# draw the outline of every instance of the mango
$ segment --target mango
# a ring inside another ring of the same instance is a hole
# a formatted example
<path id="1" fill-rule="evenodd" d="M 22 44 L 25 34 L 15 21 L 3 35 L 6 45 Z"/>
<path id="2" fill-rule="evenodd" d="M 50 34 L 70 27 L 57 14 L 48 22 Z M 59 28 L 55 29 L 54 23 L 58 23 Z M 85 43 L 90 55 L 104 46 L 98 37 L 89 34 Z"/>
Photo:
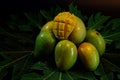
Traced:
<path id="1" fill-rule="evenodd" d="M 54 22 L 53 32 L 57 39 L 58 37 L 59 40 L 63 40 L 68 39 L 69 36 L 73 30 L 76 24 L 76 19 L 75 15 L 70 13 L 71 12 L 60 12 L 56 17 L 55 15 Z"/>
<path id="2" fill-rule="evenodd" d="M 58 43 L 55 48 L 55 61 L 57 68 L 63 71 L 65 71 L 71 68 L 75 63 L 76 62 L 78 53 L 77 54 L 77 49 L 76 45 L 72 42 L 68 40 L 62 40 L 59 42 Z"/>
<path id="3" fill-rule="evenodd" d="M 54 22 L 55 21 L 48 21 L 46 24 L 45 23 L 41 29 L 41 31 L 50 30 L 51 32 Z"/>
<path id="4" fill-rule="evenodd" d="M 35 42 L 34 55 L 35 57 L 36 55 L 36 57 L 44 54 L 45 55 L 49 55 L 53 53 L 56 43 L 56 39 L 53 33 L 51 32 L 53 31 L 46 30 L 45 31 L 41 31 L 37 36 Z"/>
<path id="5" fill-rule="evenodd" d="M 69 38 L 69 40 L 76 44 L 77 46 L 85 39 L 86 35 L 86 28 L 84 23 L 80 18 L 76 17 L 77 21 L 77 23 L 74 29 L 70 35 Z"/>
<path id="6" fill-rule="evenodd" d="M 100 59 L 99 61 L 100 57 L 99 59 L 99 54 L 96 48 L 95 47 L 95 46 L 88 42 L 83 42 L 83 44 L 82 42 L 78 48 L 78 52 L 79 58 L 84 65 L 88 70 L 92 71 L 96 70 L 97 66 L 98 68 L 99 63 Z"/>
<path id="7" fill-rule="evenodd" d="M 104 38 L 102 36 L 98 31 L 89 29 L 88 31 L 87 29 L 86 37 L 86 41 L 91 43 L 96 47 L 98 51 L 100 56 L 102 56 L 103 55 L 105 51 L 106 45 Z"/>

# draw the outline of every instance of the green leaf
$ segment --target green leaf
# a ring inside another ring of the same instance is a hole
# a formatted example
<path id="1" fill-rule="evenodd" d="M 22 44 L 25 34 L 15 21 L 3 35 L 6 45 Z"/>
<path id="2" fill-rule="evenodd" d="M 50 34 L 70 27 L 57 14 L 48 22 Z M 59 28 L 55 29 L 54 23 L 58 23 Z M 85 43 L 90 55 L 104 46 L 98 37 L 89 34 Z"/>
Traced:
<path id="1" fill-rule="evenodd" d="M 96 79 L 93 73 L 85 70 L 81 70 L 83 71 L 78 71 L 70 72 L 71 76 L 72 77 L 77 80 L 80 79 L 95 80 Z"/>
<path id="2" fill-rule="evenodd" d="M 113 41 L 115 43 L 115 47 L 119 49 L 120 49 L 120 44 L 119 46 L 120 40 L 120 23 L 119 25 L 120 21 L 120 18 L 118 18 L 110 20 L 107 24 L 103 29 L 101 32 L 103 35 L 107 43 L 111 44 Z"/>
<path id="3" fill-rule="evenodd" d="M 56 15 L 60 12 L 61 12 L 61 7 L 57 5 L 56 4 L 56 8 L 50 8 L 50 10 L 48 11 L 44 10 L 40 10 L 40 14 L 47 20 L 45 21 L 49 21 L 53 20 Z"/>
<path id="4" fill-rule="evenodd" d="M 108 34 L 116 32 L 119 32 L 120 30 L 120 24 L 119 24 L 120 22 L 120 18 L 114 18 L 116 19 L 112 19 L 109 21 L 104 29 L 105 31 L 109 31 L 109 33 Z M 113 32 L 110 32 L 111 31 Z"/>
<path id="5" fill-rule="evenodd" d="M 111 71 L 111 73 L 104 75 L 100 77 L 100 80 L 114 80 L 113 73 Z"/>
<path id="6" fill-rule="evenodd" d="M 87 72 L 83 70 L 84 71 L 76 71 L 78 72 L 74 71 L 67 71 L 63 72 L 58 70 L 59 69 L 54 68 L 54 70 L 52 67 L 45 65 L 47 64 L 40 61 L 36 63 L 30 68 L 33 70 L 37 70 L 38 71 L 42 70 L 43 74 L 41 73 L 40 75 L 42 76 L 41 79 L 46 80 L 75 80 L 80 79 L 78 80 L 82 79 L 95 80 L 95 77 L 92 72 Z M 30 76 L 29 77 L 30 79 Z"/>
<path id="7" fill-rule="evenodd" d="M 120 41 L 118 39 L 115 43 L 117 49 L 120 49 Z"/>
<path id="8" fill-rule="evenodd" d="M 9 72 L 5 69 L 1 69 L 3 70 L 0 70 L 0 80 L 2 80 L 8 73 Z"/>
<path id="9" fill-rule="evenodd" d="M 62 77 L 62 73 L 58 71 L 52 71 L 54 72 L 50 72 L 52 73 L 50 74 L 43 79 L 47 80 L 62 80 L 61 75 Z"/>
<path id="10" fill-rule="evenodd" d="M 110 69 L 106 69 L 109 68 L 105 66 L 106 64 L 109 65 L 110 67 L 110 63 L 108 64 L 105 62 L 104 62 L 100 63 L 100 64 L 96 71 L 94 71 L 95 75 L 96 75 L 100 76 L 100 80 L 114 80 L 114 76 L 112 70 L 113 69 L 117 68 L 115 67 L 114 67 Z M 118 70 L 119 69 L 117 69 L 117 70 Z"/>
<path id="11" fill-rule="evenodd" d="M 120 39 L 120 35 L 119 37 L 120 33 L 120 32 L 117 32 L 110 35 L 109 33 L 109 35 L 104 37 L 106 39 L 108 39 L 114 41 Z"/>
<path id="12" fill-rule="evenodd" d="M 103 23 L 105 23 L 110 17 L 109 16 L 105 16 L 103 15 L 99 12 L 94 15 L 91 15 L 88 20 L 87 28 L 91 29 L 100 30 L 104 27 Z"/>
<path id="13" fill-rule="evenodd" d="M 27 71 L 26 70 L 30 68 L 30 64 L 32 63 L 31 58 L 33 57 L 30 56 L 25 59 L 21 61 L 20 62 L 13 65 L 12 76 L 12 80 L 16 80 L 20 79 L 23 73 Z"/>
<path id="14" fill-rule="evenodd" d="M 106 25 L 106 27 L 104 27 L 105 32 L 106 31 L 112 31 L 110 30 L 115 31 L 119 31 L 119 29 L 120 23 L 119 25 L 120 21 L 120 18 L 114 18 L 116 19 L 111 19 Z M 112 33 L 114 32 L 109 32 Z"/>
<path id="15" fill-rule="evenodd" d="M 26 54 L 28 55 L 25 55 L 21 57 L 11 61 L 6 64 L 0 66 L 0 71 L 3 69 L 7 68 L 13 65 L 17 62 L 29 56 L 31 54 Z"/>
<path id="16" fill-rule="evenodd" d="M 120 67 L 119 61 L 120 59 L 120 54 L 118 53 L 106 53 L 102 56 L 110 62 Z"/>
<path id="17" fill-rule="evenodd" d="M 62 79 L 65 80 L 74 80 L 73 75 L 72 77 L 70 73 L 66 71 L 67 72 L 63 72 L 62 75 Z"/>
<path id="18" fill-rule="evenodd" d="M 117 75 L 118 79 L 120 79 L 120 74 Z"/>
<path id="19" fill-rule="evenodd" d="M 0 34 L 4 36 L 8 36 L 15 37 L 14 35 L 4 29 L 5 28 L 0 27 Z"/>
<path id="20" fill-rule="evenodd" d="M 11 57 L 6 55 L 4 52 L 0 52 L 0 56 L 5 60 L 11 60 Z"/>
<path id="21" fill-rule="evenodd" d="M 77 6 L 75 6 L 72 2 L 69 6 L 69 12 L 72 13 L 83 20 L 84 21 L 86 21 L 87 17 L 88 16 L 84 16 L 81 12 L 82 11 L 78 10 Z"/>
<path id="22" fill-rule="evenodd" d="M 36 17 L 37 15 L 36 14 L 28 13 L 24 13 L 24 14 L 29 21 L 35 26 L 32 27 L 39 27 L 37 28 L 41 29 L 42 23 L 42 16 L 41 19 L 39 19 L 39 22 Z M 40 15 L 39 16 L 40 18 Z"/>
<path id="23" fill-rule="evenodd" d="M 40 62 L 38 62 L 33 65 L 32 65 L 31 69 L 40 70 L 48 69 L 46 68 L 46 64 L 42 62 L 38 61 Z"/>
<path id="24" fill-rule="evenodd" d="M 0 66 L 0 72 L 3 70 L 1 69 L 3 65 L 5 65 L 11 61 L 12 61 L 11 57 L 5 54 L 3 53 L 5 52 L 0 52 L 0 59 L 1 57 Z"/>
<path id="25" fill-rule="evenodd" d="M 38 74 L 33 72 L 33 73 L 24 74 L 20 80 L 44 80 L 41 78 L 42 76 Z"/>
<path id="26" fill-rule="evenodd" d="M 23 67 L 23 64 L 22 64 L 16 63 L 18 64 L 13 65 L 12 78 L 12 80 L 16 80 L 19 79 L 21 74 L 23 70 L 22 71 Z"/>
<path id="27" fill-rule="evenodd" d="M 119 67 L 116 65 L 112 63 L 106 59 L 103 58 L 102 61 L 104 67 L 107 71 L 107 72 L 111 71 L 120 73 L 120 67 Z"/>
<path id="28" fill-rule="evenodd" d="M 18 27 L 20 31 L 32 31 L 32 27 L 28 25 L 19 25 Z"/>
<path id="29" fill-rule="evenodd" d="M 96 75 L 100 76 L 105 75 L 104 68 L 101 62 L 100 63 L 97 69 L 94 71 L 95 75 Z"/>

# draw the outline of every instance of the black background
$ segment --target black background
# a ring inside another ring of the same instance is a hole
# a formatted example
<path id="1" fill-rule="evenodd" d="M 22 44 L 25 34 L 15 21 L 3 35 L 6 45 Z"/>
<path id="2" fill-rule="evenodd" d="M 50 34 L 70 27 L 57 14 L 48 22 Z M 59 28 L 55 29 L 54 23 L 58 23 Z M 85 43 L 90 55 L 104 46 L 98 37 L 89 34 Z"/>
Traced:
<path id="1" fill-rule="evenodd" d="M 96 11 L 100 11 L 104 13 L 105 14 L 107 14 L 113 16 L 119 17 L 120 13 L 120 2 L 116 2 L 112 4 L 113 3 L 111 2 L 115 0 L 106 0 L 106 2 L 101 2 L 104 0 L 99 1 L 101 0 L 98 0 L 98 2 L 94 0 L 88 1 L 90 0 L 72 0 L 74 1 L 70 0 L 0 0 L 0 14 L 6 15 L 7 14 L 12 14 L 16 13 L 18 14 L 20 13 L 32 11 L 33 12 L 39 11 L 41 9 L 50 9 L 48 8 L 53 7 L 57 4 L 58 4 L 64 8 L 65 7 L 71 2 L 73 2 L 82 10 L 87 13 L 91 13 L 89 14 L 96 12 Z"/>

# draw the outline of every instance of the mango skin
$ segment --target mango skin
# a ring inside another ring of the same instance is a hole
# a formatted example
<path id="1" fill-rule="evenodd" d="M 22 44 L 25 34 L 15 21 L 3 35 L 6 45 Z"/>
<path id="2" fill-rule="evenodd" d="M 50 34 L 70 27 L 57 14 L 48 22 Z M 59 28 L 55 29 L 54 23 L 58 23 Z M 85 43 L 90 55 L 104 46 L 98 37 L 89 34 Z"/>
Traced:
<path id="1" fill-rule="evenodd" d="M 44 25 L 43 26 L 41 29 L 41 31 L 50 30 L 51 32 L 54 22 L 55 21 L 49 21 Z"/>
<path id="2" fill-rule="evenodd" d="M 99 63 L 100 59 L 99 61 L 100 57 L 99 59 L 99 54 L 97 50 L 94 45 L 91 45 L 93 44 L 86 42 L 84 42 L 81 44 L 80 45 L 78 48 L 78 54 L 80 59 L 85 66 L 88 70 L 92 71 L 96 70 L 97 66 L 98 68 Z"/>
<path id="3" fill-rule="evenodd" d="M 65 71 L 71 68 L 75 63 L 76 62 L 78 53 L 77 52 L 77 46 L 76 48 L 75 44 L 68 40 L 62 40 L 59 42 L 58 43 L 55 48 L 55 61 L 57 68 L 63 71 Z"/>
<path id="4" fill-rule="evenodd" d="M 86 37 L 86 41 L 87 41 L 91 43 L 96 47 L 98 51 L 100 56 L 102 56 L 103 55 L 105 51 L 106 45 L 104 38 L 102 36 L 98 31 L 89 29 L 88 31 L 87 29 Z"/>
<path id="5" fill-rule="evenodd" d="M 84 23 L 80 18 L 76 17 L 77 19 L 77 23 L 74 29 L 70 35 L 69 38 L 69 40 L 76 44 L 77 46 L 85 39 L 86 35 L 86 28 Z"/>
<path id="6" fill-rule="evenodd" d="M 37 57 L 44 54 L 45 55 L 49 55 L 53 53 L 56 43 L 56 39 L 53 33 L 51 32 L 53 31 L 46 30 L 45 31 L 41 31 L 37 36 L 35 42 L 34 55 L 36 57 Z"/>

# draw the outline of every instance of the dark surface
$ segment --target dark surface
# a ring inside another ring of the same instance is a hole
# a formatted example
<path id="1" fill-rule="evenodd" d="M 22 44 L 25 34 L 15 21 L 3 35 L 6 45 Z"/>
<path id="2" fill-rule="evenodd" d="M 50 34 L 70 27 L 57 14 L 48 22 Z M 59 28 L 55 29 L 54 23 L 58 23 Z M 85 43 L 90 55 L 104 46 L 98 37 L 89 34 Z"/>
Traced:
<path id="1" fill-rule="evenodd" d="M 0 6 L 1 14 L 7 14 L 18 13 L 16 14 L 23 12 L 32 11 L 36 11 L 40 9 L 48 8 L 48 6 L 51 6 L 55 4 L 54 0 L 48 1 L 50 0 L 4 0 L 0 1 Z"/>
<path id="2" fill-rule="evenodd" d="M 50 9 L 48 8 L 53 7 L 57 4 L 61 5 L 59 6 L 67 7 L 67 6 L 69 3 L 73 2 L 81 9 L 79 10 L 83 10 L 83 12 L 90 14 L 91 14 L 97 11 L 97 12 L 100 11 L 98 12 L 103 12 L 104 14 L 116 17 L 120 17 L 119 15 L 120 13 L 120 1 L 118 0 L 0 0 L 0 14 L 4 15 L 9 14 L 17 14 L 15 13 L 19 14 L 20 13 L 32 11 L 33 12 L 39 11 L 41 9 Z"/>

